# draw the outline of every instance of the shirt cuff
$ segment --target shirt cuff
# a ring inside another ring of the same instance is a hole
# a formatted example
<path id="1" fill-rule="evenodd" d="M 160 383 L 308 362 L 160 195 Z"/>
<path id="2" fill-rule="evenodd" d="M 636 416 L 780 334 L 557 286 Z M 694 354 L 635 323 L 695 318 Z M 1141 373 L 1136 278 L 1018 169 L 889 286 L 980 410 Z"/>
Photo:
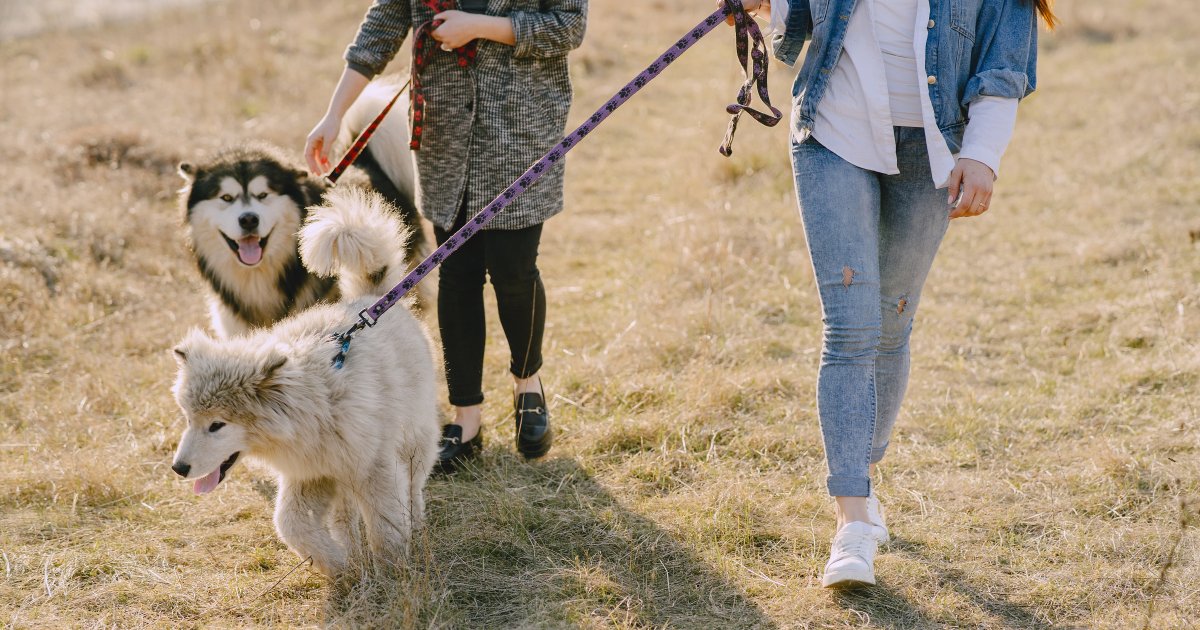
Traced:
<path id="1" fill-rule="evenodd" d="M 969 121 L 965 130 L 962 148 L 957 157 L 972 159 L 987 165 L 998 179 L 1000 172 L 1000 161 L 1012 137 L 1015 125 L 1018 102 L 1017 98 L 985 96 L 971 102 L 968 112 Z"/>
<path id="2" fill-rule="evenodd" d="M 789 7 L 789 0 L 773 0 L 771 3 L 770 20 L 767 31 L 766 36 L 769 39 L 775 35 L 783 36 L 786 32 L 787 18 Z"/>
<path id="3" fill-rule="evenodd" d="M 377 74 L 374 70 L 369 67 L 359 63 L 348 61 L 346 65 L 350 69 L 360 74 L 369 79 L 373 79 Z"/>

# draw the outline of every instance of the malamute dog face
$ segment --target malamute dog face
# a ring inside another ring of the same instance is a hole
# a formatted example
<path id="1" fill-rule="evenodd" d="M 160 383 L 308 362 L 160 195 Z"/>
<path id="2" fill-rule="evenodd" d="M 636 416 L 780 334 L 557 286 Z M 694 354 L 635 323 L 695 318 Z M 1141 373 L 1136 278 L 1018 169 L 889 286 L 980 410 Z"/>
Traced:
<path id="1" fill-rule="evenodd" d="M 210 306 L 212 325 L 218 336 L 231 337 L 273 324 L 288 315 L 322 301 L 336 301 L 338 297 L 334 281 L 311 274 L 301 262 L 297 250 L 297 234 L 309 207 L 319 204 L 330 189 L 324 179 L 313 177 L 287 160 L 279 150 L 264 144 L 249 144 L 224 151 L 201 163 L 182 163 L 179 170 L 186 184 L 179 194 L 189 243 L 200 271 L 211 289 Z M 379 192 L 410 234 L 406 261 L 410 267 L 422 257 L 426 243 L 414 197 L 415 183 L 405 117 L 395 113 L 382 121 L 366 150 L 340 181 L 337 188 L 355 188 Z M 395 91 L 386 84 L 371 83 L 347 113 L 342 131 L 347 143 L 355 131 L 367 126 Z"/>
<path id="2" fill-rule="evenodd" d="M 212 290 L 211 313 L 214 328 L 220 336 L 232 336 L 276 322 L 294 310 L 306 307 L 328 296 L 335 283 L 309 274 L 304 268 L 297 252 L 297 233 L 306 215 L 306 208 L 319 203 L 324 187 L 302 170 L 293 168 L 269 146 L 252 145 L 228 150 L 199 165 L 183 163 L 179 171 L 187 183 L 182 192 L 187 236 L 200 271 Z"/>
<path id="3" fill-rule="evenodd" d="M 200 179 L 192 179 L 187 206 L 189 226 L 206 228 L 195 244 L 214 261 L 219 259 L 218 235 L 243 267 L 252 268 L 262 263 L 272 235 L 278 227 L 285 242 L 299 229 L 299 218 L 310 197 L 301 186 L 307 175 L 286 168 L 265 153 L 244 150 L 220 156 L 214 164 L 208 166 Z M 184 176 L 196 177 L 196 167 L 186 163 L 180 166 Z"/>

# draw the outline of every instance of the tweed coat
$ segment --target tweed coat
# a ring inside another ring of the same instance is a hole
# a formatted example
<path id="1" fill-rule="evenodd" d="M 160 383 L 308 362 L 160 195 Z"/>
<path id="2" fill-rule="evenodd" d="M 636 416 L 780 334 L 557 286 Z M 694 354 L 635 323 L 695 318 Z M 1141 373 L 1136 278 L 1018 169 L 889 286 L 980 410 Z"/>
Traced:
<path id="1" fill-rule="evenodd" d="M 475 63 L 460 68 L 455 53 L 436 49 L 421 75 L 427 101 L 421 149 L 416 152 L 420 204 L 424 215 L 439 228 L 451 229 L 463 203 L 470 214 L 480 211 L 563 137 L 572 94 L 566 55 L 581 44 L 586 26 L 587 0 L 488 0 L 487 15 L 509 17 L 515 34 L 515 46 L 479 39 Z M 348 67 L 370 78 L 381 73 L 396 54 L 407 35 L 433 18 L 434 13 L 418 0 L 374 0 L 345 56 Z M 488 225 L 489 229 L 516 230 L 542 223 L 563 209 L 564 162 L 560 162 L 526 193 L 514 201 Z"/>

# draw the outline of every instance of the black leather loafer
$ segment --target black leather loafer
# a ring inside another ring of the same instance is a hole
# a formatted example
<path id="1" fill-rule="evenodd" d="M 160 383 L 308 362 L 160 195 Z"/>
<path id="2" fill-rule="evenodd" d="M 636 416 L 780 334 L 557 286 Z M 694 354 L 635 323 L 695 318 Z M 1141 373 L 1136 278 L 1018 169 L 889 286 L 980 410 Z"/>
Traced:
<path id="1" fill-rule="evenodd" d="M 476 457 L 482 449 L 483 442 L 482 437 L 482 429 L 471 439 L 464 442 L 462 438 L 462 427 L 455 424 L 448 424 L 443 427 L 438 462 L 438 468 L 440 472 L 447 474 L 454 472 L 465 462 Z"/>
<path id="2" fill-rule="evenodd" d="M 516 448 L 527 460 L 540 458 L 549 452 L 552 442 L 552 432 L 549 421 L 549 415 L 544 398 L 544 394 L 538 393 L 524 393 L 516 396 L 514 403 L 515 411 L 516 435 Z"/>

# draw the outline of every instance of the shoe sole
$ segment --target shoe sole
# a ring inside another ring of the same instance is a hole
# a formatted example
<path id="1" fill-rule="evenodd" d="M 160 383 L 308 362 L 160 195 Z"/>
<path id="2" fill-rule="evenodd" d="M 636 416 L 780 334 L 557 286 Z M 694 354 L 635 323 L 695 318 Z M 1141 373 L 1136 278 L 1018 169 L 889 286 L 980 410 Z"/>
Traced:
<path id="1" fill-rule="evenodd" d="M 553 442 L 553 429 L 549 427 L 540 441 L 536 443 L 521 443 L 519 436 L 516 442 L 516 449 L 527 461 L 541 458 L 545 456 L 551 449 Z"/>
<path id="2" fill-rule="evenodd" d="M 451 475 L 478 459 L 484 449 L 481 441 L 473 450 L 463 453 L 456 457 L 446 460 L 439 460 L 435 465 L 432 474 Z"/>
<path id="3" fill-rule="evenodd" d="M 822 587 L 827 588 L 841 590 L 859 588 L 867 586 L 873 586 L 876 584 L 874 576 L 865 572 L 849 571 L 831 575 L 827 574 L 822 577 Z"/>
<path id="4" fill-rule="evenodd" d="M 837 591 L 845 591 L 861 589 L 875 586 L 875 581 L 848 580 L 848 579 L 828 584 L 823 584 L 824 588 Z"/>
<path id="5" fill-rule="evenodd" d="M 551 450 L 552 440 L 547 439 L 544 445 L 539 445 L 537 450 L 522 450 L 519 445 L 517 451 L 523 456 L 525 460 L 533 460 L 542 458 Z"/>

